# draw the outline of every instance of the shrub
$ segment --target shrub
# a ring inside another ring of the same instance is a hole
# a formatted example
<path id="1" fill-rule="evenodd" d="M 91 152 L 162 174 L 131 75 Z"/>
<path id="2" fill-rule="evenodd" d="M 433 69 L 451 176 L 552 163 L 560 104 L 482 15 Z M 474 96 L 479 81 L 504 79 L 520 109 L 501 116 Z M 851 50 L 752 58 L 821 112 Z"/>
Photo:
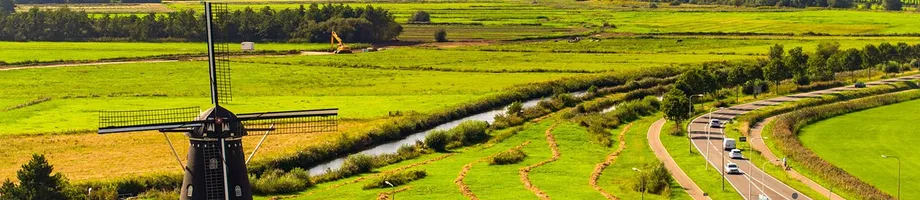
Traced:
<path id="1" fill-rule="evenodd" d="M 668 4 L 671 6 L 680 6 L 681 4 L 682 3 L 678 0 L 673 0 L 675 1 L 672 1 Z"/>
<path id="2" fill-rule="evenodd" d="M 522 161 L 526 158 L 526 153 L 519 148 L 514 148 L 505 152 L 501 152 L 491 157 L 491 160 L 489 161 L 489 165 L 502 165 L 513 164 L 518 163 Z"/>
<path id="3" fill-rule="evenodd" d="M 410 16 L 408 20 L 408 23 L 412 24 L 415 23 L 431 23 L 430 16 L 430 14 L 425 11 L 417 11 L 417 12 Z"/>
<path id="4" fill-rule="evenodd" d="M 902 10 L 903 2 L 902 4 L 901 0 L 884 0 L 883 2 L 883 6 L 886 10 L 893 11 L 900 11 Z"/>
<path id="5" fill-rule="evenodd" d="M 506 114 L 509 115 L 519 115 L 521 114 L 523 109 L 523 104 L 520 102 L 522 101 L 516 101 L 509 105 Z"/>
<path id="6" fill-rule="evenodd" d="M 458 147 L 470 145 L 488 138 L 488 134 L 485 132 L 489 129 L 489 125 L 486 121 L 469 120 L 461 123 L 457 126 L 448 131 L 449 138 L 451 141 L 447 146 L 454 147 Z"/>
<path id="7" fill-rule="evenodd" d="M 650 3 L 649 8 L 654 8 L 652 9 L 657 8 L 658 8 L 657 4 L 655 3 Z"/>
<path id="8" fill-rule="evenodd" d="M 447 35 L 446 31 L 443 29 L 438 29 L 434 34 L 434 38 L 436 42 L 448 42 Z"/>
<path id="9" fill-rule="evenodd" d="M 425 141 L 424 142 L 427 147 L 433 150 L 437 151 L 442 152 L 446 151 L 446 147 L 449 142 L 449 138 L 450 138 L 447 132 L 442 130 L 433 130 L 425 137 Z"/>
<path id="10" fill-rule="evenodd" d="M 427 172 L 420 170 L 407 170 L 409 171 L 393 172 L 385 173 L 378 177 L 373 179 L 363 186 L 361 188 L 366 190 L 368 189 L 381 188 L 392 187 L 385 182 L 388 182 L 393 185 L 393 187 L 405 184 L 415 180 L 421 179 L 427 176 Z"/>
<path id="11" fill-rule="evenodd" d="M 250 175 L 249 178 L 252 188 L 253 194 L 261 195 L 278 194 L 290 193 L 292 192 L 301 191 L 311 186 L 312 184 L 309 173 L 301 168 L 296 168 L 288 172 L 284 172 L 283 170 L 277 169 L 264 173 L 260 176 Z"/>
<path id="12" fill-rule="evenodd" d="M 373 168 L 373 157 L 363 154 L 355 154 L 347 157 L 339 171 L 343 171 L 350 175 L 363 173 L 370 172 Z"/>
<path id="13" fill-rule="evenodd" d="M 178 190 L 150 190 L 152 191 L 147 191 L 138 195 L 136 199 L 173 199 L 181 194 Z M 108 199 L 118 199 L 116 193 L 115 196 L 110 198 L 105 198 Z"/>
<path id="14" fill-rule="evenodd" d="M 639 171 L 631 183 L 633 190 L 639 192 L 646 192 L 650 193 L 657 194 L 669 193 L 671 178 L 670 174 L 663 164 L 660 163 L 653 166 L 646 167 L 645 170 Z"/>

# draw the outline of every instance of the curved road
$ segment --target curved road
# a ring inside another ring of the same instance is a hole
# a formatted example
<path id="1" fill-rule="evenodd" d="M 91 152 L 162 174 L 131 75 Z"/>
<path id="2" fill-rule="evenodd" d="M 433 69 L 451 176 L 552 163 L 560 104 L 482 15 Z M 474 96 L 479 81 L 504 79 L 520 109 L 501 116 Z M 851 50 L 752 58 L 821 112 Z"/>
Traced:
<path id="1" fill-rule="evenodd" d="M 811 92 L 778 97 L 735 106 L 705 114 L 692 120 L 688 127 L 693 144 L 701 155 L 705 156 L 711 165 L 705 167 L 715 167 L 714 172 L 721 173 L 726 163 L 732 162 L 737 164 L 742 174 L 725 175 L 727 181 L 726 187 L 730 186 L 735 188 L 745 199 L 757 199 L 759 194 L 767 195 L 773 200 L 812 199 L 756 168 L 764 163 L 752 163 L 747 160 L 734 160 L 729 158 L 727 151 L 722 151 L 722 141 L 723 137 L 721 128 L 710 128 L 709 123 L 710 117 L 724 122 L 751 111 L 765 107 L 781 104 L 785 102 L 792 102 L 807 98 L 814 98 L 823 95 L 858 89 L 852 86 L 841 87 Z M 866 83 L 867 87 L 871 87 L 888 83 L 914 80 L 920 78 L 920 74 L 911 76 L 901 77 Z M 779 167 L 773 165 L 769 167 Z"/>

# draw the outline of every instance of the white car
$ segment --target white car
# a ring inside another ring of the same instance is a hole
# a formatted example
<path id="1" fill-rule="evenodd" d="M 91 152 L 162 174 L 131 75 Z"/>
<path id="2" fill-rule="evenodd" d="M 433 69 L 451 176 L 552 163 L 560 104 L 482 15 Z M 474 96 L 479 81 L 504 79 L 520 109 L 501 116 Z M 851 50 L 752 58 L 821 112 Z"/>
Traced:
<path id="1" fill-rule="evenodd" d="M 770 200 L 770 199 L 767 195 L 761 194 L 758 195 L 758 200 Z"/>
<path id="2" fill-rule="evenodd" d="M 711 128 L 722 128 L 722 124 L 721 124 L 720 120 L 716 119 L 711 119 L 709 123 Z"/>
<path id="3" fill-rule="evenodd" d="M 729 154 L 730 158 L 733 159 L 744 159 L 742 154 L 741 150 L 737 149 L 732 149 Z"/>
<path id="4" fill-rule="evenodd" d="M 735 163 L 727 163 L 725 167 L 725 172 L 728 174 L 741 174 L 741 172 L 737 164 Z"/>

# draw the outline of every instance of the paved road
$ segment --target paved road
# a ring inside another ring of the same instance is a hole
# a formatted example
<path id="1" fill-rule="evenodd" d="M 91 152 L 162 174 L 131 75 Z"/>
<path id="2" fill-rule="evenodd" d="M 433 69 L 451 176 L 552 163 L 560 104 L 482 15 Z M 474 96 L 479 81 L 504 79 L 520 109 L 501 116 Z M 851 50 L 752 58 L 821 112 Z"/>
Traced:
<path id="1" fill-rule="evenodd" d="M 703 195 L 703 191 L 689 177 L 678 165 L 670 155 L 664 146 L 660 139 L 660 135 L 662 128 L 666 121 L 665 119 L 660 119 L 652 124 L 648 131 L 647 137 L 650 147 L 653 151 L 658 159 L 662 161 L 664 165 L 682 188 L 695 200 L 706 200 L 711 198 Z"/>
<path id="2" fill-rule="evenodd" d="M 726 175 L 726 187 L 733 187 L 746 199 L 756 199 L 759 194 L 767 195 L 773 200 L 793 200 L 793 194 L 797 194 L 797 199 L 811 199 L 757 168 L 764 163 L 752 163 L 747 160 L 733 160 L 729 158 L 727 151 L 722 151 L 722 128 L 710 128 L 708 123 L 710 119 L 718 119 L 724 122 L 742 114 L 764 107 L 810 98 L 818 97 L 822 95 L 858 89 L 851 86 L 847 86 L 824 90 L 778 97 L 735 106 L 703 115 L 691 121 L 688 127 L 693 144 L 697 150 L 702 155 L 706 157 L 710 164 L 709 169 L 717 173 L 721 173 L 726 163 L 735 162 L 743 173 L 732 175 Z M 867 83 L 867 88 L 888 83 L 919 79 L 920 75 L 914 75 L 905 77 L 895 78 Z M 774 164 L 767 167 L 779 167 Z"/>

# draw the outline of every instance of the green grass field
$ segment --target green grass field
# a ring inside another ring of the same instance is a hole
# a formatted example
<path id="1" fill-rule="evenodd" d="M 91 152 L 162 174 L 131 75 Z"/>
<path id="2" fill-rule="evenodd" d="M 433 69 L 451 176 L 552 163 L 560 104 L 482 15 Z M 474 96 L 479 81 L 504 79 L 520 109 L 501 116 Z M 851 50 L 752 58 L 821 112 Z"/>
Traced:
<path id="1" fill-rule="evenodd" d="M 508 199 L 537 198 L 534 194 L 525 188 L 519 177 L 518 169 L 550 158 L 552 154 L 548 146 L 544 133 L 556 120 L 549 119 L 538 123 L 525 125 L 524 130 L 493 145 L 479 145 L 453 151 L 453 155 L 438 161 L 412 168 L 427 171 L 428 177 L 397 188 L 410 188 L 396 195 L 398 199 L 468 199 L 462 196 L 454 182 L 463 165 L 514 147 L 526 142 L 531 142 L 523 148 L 528 157 L 518 164 L 490 166 L 486 163 L 475 163 L 464 181 L 475 195 L 482 199 Z M 558 160 L 532 170 L 530 176 L 534 185 L 544 191 L 553 199 L 600 199 L 604 198 L 588 184 L 588 180 L 595 164 L 602 162 L 607 154 L 614 151 L 615 147 L 607 148 L 590 142 L 589 135 L 583 127 L 563 122 L 553 130 L 562 156 Z M 648 117 L 638 122 L 628 134 L 629 141 L 635 141 L 635 144 L 627 143 L 629 149 L 633 147 L 638 149 L 623 152 L 623 157 L 608 168 L 599 183 L 613 194 L 624 199 L 639 198 L 640 194 L 624 188 L 623 180 L 634 177 L 632 167 L 644 165 L 643 161 L 632 156 L 650 156 L 648 162 L 655 162 L 654 157 L 649 151 L 641 149 L 645 129 L 638 125 L 651 123 L 654 118 Z M 359 187 L 368 180 L 352 183 L 333 189 L 332 186 L 348 183 L 360 178 L 373 176 L 376 174 L 366 174 L 361 176 L 323 184 L 298 194 L 294 194 L 294 199 L 364 199 L 375 198 L 378 193 L 390 191 L 389 187 L 384 189 L 363 190 Z M 648 194 L 644 197 L 651 199 L 690 199 L 676 184 L 672 182 L 672 193 L 670 197 Z M 381 172 L 445 155 L 438 153 L 406 161 L 377 170 Z M 508 129 L 491 133 L 494 135 L 507 133 Z M 611 130 L 611 134 L 619 134 L 619 130 Z M 266 199 L 269 197 L 261 197 L 257 199 Z"/>
<path id="2" fill-rule="evenodd" d="M 248 112 L 270 110 L 285 110 L 338 107 L 343 118 L 366 119 L 386 116 L 388 111 L 412 111 L 427 112 L 474 100 L 515 85 L 551 80 L 572 75 L 553 73 L 516 73 L 513 79 L 499 78 L 507 75 L 495 73 L 450 72 L 328 68 L 330 67 L 234 63 L 232 80 L 234 101 L 226 106 L 237 112 Z M 0 91 L 4 104 L 16 105 L 43 97 L 50 97 L 50 101 L 18 109 L 0 112 L 0 118 L 3 134 L 54 132 L 66 130 L 86 130 L 96 127 L 96 110 L 127 110 L 195 106 L 208 107 L 208 95 L 206 61 L 188 62 L 132 64 L 15 70 L 0 73 L 0 87 L 11 88 Z"/>
<path id="3" fill-rule="evenodd" d="M 134 42 L 0 42 L 0 61 L 9 63 L 25 61 L 40 61 L 75 60 L 79 61 L 88 60 L 95 60 L 107 58 L 130 58 L 160 55 L 187 54 L 198 53 L 203 54 L 207 52 L 207 46 L 203 43 L 182 43 L 172 42 L 156 43 Z M 316 51 L 325 51 L 331 48 L 329 44 L 323 43 L 256 43 L 255 50 L 277 50 L 282 51 L 293 50 Z M 240 52 L 239 44 L 229 44 L 230 51 Z"/>
<path id="4" fill-rule="evenodd" d="M 920 112 L 920 100 L 911 101 L 860 111 L 828 119 L 809 125 L 802 129 L 799 136 L 803 144 L 824 159 L 853 175 L 891 195 L 896 196 L 898 183 L 898 162 L 894 159 L 882 159 L 881 154 L 899 156 L 902 162 L 901 171 L 901 199 L 909 199 L 920 198 L 920 191 L 915 189 L 920 187 L 920 182 L 914 181 L 913 177 L 920 176 L 920 158 L 915 156 L 913 147 L 920 139 L 912 137 L 920 127 L 911 117 Z"/>

